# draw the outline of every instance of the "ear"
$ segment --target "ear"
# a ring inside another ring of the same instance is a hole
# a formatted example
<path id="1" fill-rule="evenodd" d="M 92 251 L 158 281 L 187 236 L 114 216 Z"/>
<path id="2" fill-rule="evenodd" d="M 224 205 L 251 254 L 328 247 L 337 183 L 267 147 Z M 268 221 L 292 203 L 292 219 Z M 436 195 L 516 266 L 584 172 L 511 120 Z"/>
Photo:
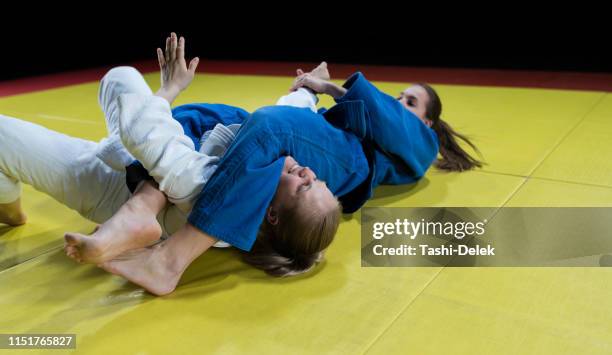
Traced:
<path id="1" fill-rule="evenodd" d="M 267 209 L 266 214 L 266 218 L 268 222 L 272 225 L 277 225 L 279 221 L 278 214 L 277 210 L 274 207 L 270 206 Z"/>

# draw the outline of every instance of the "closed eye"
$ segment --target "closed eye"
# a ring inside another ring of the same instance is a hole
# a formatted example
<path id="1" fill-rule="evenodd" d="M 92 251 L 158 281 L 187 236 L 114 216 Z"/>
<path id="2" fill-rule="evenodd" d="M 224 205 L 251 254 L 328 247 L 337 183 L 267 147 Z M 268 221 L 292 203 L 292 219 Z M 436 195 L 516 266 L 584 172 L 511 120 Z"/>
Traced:
<path id="1" fill-rule="evenodd" d="M 416 97 L 412 96 L 409 96 L 407 100 L 407 104 L 412 107 L 416 107 L 417 101 L 418 101 Z"/>
<path id="2" fill-rule="evenodd" d="M 412 107 L 416 107 L 417 105 L 418 99 L 414 96 L 409 96 L 407 97 L 402 93 L 400 93 L 400 94 L 396 99 L 399 101 L 406 97 L 406 103 L 408 106 Z"/>

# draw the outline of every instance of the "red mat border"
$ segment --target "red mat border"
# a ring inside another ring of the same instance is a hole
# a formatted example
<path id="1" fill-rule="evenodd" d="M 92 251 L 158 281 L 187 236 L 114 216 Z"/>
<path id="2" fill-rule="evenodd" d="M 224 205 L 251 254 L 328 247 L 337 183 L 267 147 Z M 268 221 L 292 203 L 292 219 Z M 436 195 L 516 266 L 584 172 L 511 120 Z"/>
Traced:
<path id="1" fill-rule="evenodd" d="M 355 71 L 362 71 L 370 80 L 396 82 L 425 82 L 433 84 L 445 84 L 483 86 L 543 88 L 569 90 L 580 90 L 612 92 L 612 73 L 590 73 L 477 69 L 420 68 L 410 67 L 339 64 L 330 63 L 332 78 L 345 78 Z M 8 96 L 100 80 L 111 67 L 102 67 L 93 69 L 82 70 L 0 82 L 0 97 Z M 293 76 L 296 68 L 311 68 L 317 63 L 237 61 L 224 61 L 202 60 L 197 72 L 243 75 Z M 144 61 L 130 64 L 144 73 L 157 71 L 156 61 Z"/>

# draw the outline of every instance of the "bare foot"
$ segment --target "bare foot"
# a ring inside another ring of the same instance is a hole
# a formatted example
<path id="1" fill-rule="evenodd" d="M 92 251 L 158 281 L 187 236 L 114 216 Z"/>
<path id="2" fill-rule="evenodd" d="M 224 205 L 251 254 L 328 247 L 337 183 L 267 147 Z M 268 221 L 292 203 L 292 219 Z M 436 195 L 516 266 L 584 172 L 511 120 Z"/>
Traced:
<path id="1" fill-rule="evenodd" d="M 136 203 L 127 201 L 113 217 L 99 227 L 89 236 L 76 233 L 66 233 L 64 250 L 68 256 L 78 262 L 93 263 L 98 264 L 107 261 L 128 250 L 142 248 L 156 242 L 161 237 L 162 231 L 161 227 L 157 221 L 155 215 Z"/>
<path id="2" fill-rule="evenodd" d="M 26 223 L 27 217 L 21 208 L 20 198 L 15 201 L 7 204 L 0 204 L 0 222 L 12 226 L 17 226 L 22 225 Z"/>
<path id="3" fill-rule="evenodd" d="M 103 263 L 98 266 L 111 273 L 121 276 L 134 283 L 144 288 L 151 293 L 158 296 L 166 295 L 174 291 L 179 281 L 182 274 L 181 269 L 174 265 L 166 255 L 162 252 L 164 241 L 158 245 L 152 247 L 133 250 L 128 251 L 114 259 Z"/>
<path id="4" fill-rule="evenodd" d="M 317 67 L 310 72 L 311 75 L 315 77 L 323 80 L 328 81 L 330 80 L 330 75 L 327 67 L 327 63 L 325 62 L 321 62 Z"/>

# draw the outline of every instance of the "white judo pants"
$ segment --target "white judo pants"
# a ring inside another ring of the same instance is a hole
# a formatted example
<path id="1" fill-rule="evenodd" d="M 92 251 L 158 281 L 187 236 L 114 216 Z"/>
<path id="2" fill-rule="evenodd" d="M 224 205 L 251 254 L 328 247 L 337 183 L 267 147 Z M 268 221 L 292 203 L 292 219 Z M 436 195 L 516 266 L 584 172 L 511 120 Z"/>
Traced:
<path id="1" fill-rule="evenodd" d="M 84 217 L 100 224 L 110 218 L 130 196 L 125 181 L 125 174 L 114 170 L 95 157 L 97 143 L 65 135 L 32 123 L 0 115 L 0 203 L 14 202 L 21 194 L 21 182 L 32 186 L 37 190 L 47 194 L 59 202 L 76 211 Z"/>
<path id="2" fill-rule="evenodd" d="M 11 203 L 21 196 L 21 183 L 25 183 L 44 193 L 77 212 L 84 217 L 98 223 L 106 221 L 129 199 L 130 193 L 126 186 L 125 172 L 114 170 L 96 157 L 99 145 L 95 142 L 69 136 L 26 121 L 0 115 L 0 203 Z M 116 68 L 116 80 L 102 80 L 99 92 L 99 101 L 108 122 L 118 121 L 115 99 L 123 93 L 138 93 L 144 95 L 152 95 L 151 90 L 138 72 L 131 68 Z"/>

